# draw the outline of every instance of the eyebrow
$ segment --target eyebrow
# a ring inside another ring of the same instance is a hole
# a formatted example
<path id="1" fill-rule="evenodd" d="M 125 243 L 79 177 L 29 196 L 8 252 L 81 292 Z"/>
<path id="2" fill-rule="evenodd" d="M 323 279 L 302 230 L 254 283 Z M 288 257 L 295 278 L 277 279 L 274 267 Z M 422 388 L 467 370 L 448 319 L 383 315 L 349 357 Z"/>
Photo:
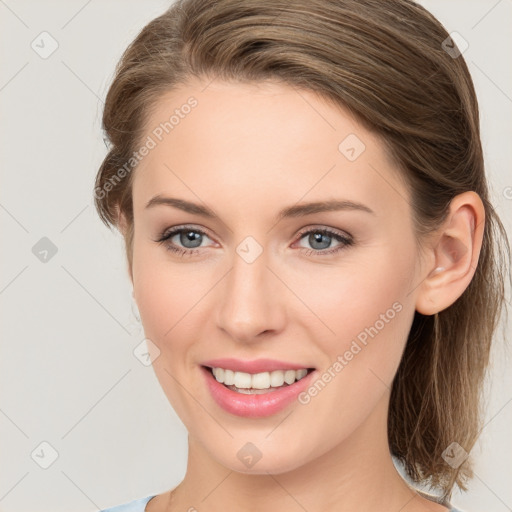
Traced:
<path id="1" fill-rule="evenodd" d="M 369 213 L 375 215 L 375 212 L 365 205 L 357 202 L 346 200 L 328 200 L 298 204 L 287 207 L 281 210 L 276 217 L 276 222 L 286 218 L 292 218 L 305 216 L 316 213 L 331 211 L 355 210 Z M 182 199 L 157 195 L 150 199 L 144 208 L 146 209 L 161 205 L 171 206 L 191 214 L 199 215 L 207 218 L 218 219 L 218 217 L 210 208 Z"/>

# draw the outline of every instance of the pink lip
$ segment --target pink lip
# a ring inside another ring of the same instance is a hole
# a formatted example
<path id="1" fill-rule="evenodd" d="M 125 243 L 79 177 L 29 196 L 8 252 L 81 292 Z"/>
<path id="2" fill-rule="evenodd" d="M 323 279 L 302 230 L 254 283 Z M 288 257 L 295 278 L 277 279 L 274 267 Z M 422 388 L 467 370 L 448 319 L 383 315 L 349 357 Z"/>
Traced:
<path id="1" fill-rule="evenodd" d="M 277 413 L 289 405 L 296 400 L 298 395 L 310 386 L 311 381 L 317 372 L 313 371 L 293 384 L 262 394 L 244 394 L 233 391 L 217 381 L 208 367 L 200 367 L 203 374 L 210 393 L 217 404 L 226 411 L 232 414 L 243 417 L 251 418 L 266 417 Z"/>
<path id="2" fill-rule="evenodd" d="M 269 372 L 277 370 L 286 370 L 290 369 L 295 370 L 311 368 L 313 366 L 306 366 L 289 362 L 269 359 L 260 359 L 249 361 L 245 361 L 233 358 L 220 358 L 202 362 L 201 364 L 212 368 L 217 367 L 234 371 L 244 372 L 253 374 L 258 373 Z"/>

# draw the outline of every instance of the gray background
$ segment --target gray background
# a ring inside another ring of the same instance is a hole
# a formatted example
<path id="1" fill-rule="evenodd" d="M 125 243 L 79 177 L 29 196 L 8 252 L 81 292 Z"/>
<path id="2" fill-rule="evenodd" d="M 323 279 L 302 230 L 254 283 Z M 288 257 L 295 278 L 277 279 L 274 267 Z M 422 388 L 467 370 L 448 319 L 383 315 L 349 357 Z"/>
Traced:
<path id="1" fill-rule="evenodd" d="M 0 282 L 1 324 L 0 401 L 0 511 L 90 511 L 169 490 L 180 482 L 186 469 L 186 430 L 168 403 L 150 366 L 144 366 L 133 354 L 145 337 L 131 310 L 131 291 L 120 234 L 106 230 L 94 211 L 92 191 L 95 173 L 106 152 L 100 124 L 103 101 L 119 55 L 144 25 L 167 8 L 169 1 L 102 0 L 70 1 L 0 0 L 0 136 L 1 158 L 0 220 L 3 235 Z M 480 101 L 484 148 L 494 203 L 511 233 L 512 179 L 511 171 L 512 95 L 511 51 L 512 1 L 455 1 L 431 0 L 422 2 L 450 31 L 458 31 L 470 44 L 464 55 L 472 74 Z M 499 340 L 489 388 L 487 423 L 472 454 L 476 457 L 476 475 L 466 495 L 455 494 L 454 504 L 467 511 L 503 512 L 512 509 L 512 385 L 509 349 Z M 30 45 L 35 40 L 40 52 L 51 50 L 50 39 L 41 44 L 43 30 L 59 43 L 56 51 L 44 60 Z M 47 237 L 58 251 L 53 255 L 43 237 Z"/>

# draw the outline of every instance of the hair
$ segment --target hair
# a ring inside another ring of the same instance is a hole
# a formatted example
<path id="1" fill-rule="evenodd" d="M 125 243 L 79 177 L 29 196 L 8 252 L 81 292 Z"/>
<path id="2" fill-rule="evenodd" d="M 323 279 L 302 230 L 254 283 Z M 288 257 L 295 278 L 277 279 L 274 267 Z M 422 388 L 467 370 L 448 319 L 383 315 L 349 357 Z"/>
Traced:
<path id="1" fill-rule="evenodd" d="M 133 228 L 132 184 L 134 173 L 119 181 L 120 171 L 140 144 L 149 114 L 164 94 L 195 79 L 218 79 L 233 83 L 273 80 L 315 92 L 327 101 L 348 111 L 365 127 L 378 135 L 409 188 L 415 229 L 418 239 L 439 227 L 447 215 L 452 198 L 465 191 L 474 191 L 481 197 L 485 210 L 483 242 L 476 271 L 465 292 L 449 307 L 432 317 L 415 313 L 405 350 L 392 387 L 388 420 L 389 449 L 413 481 L 441 490 L 444 497 L 449 497 L 455 484 L 465 491 L 467 480 L 473 476 L 470 457 L 456 469 L 443 460 L 442 453 L 453 441 L 469 452 L 478 438 L 482 424 L 482 395 L 492 340 L 504 306 L 504 281 L 510 262 L 510 248 L 504 228 L 489 199 L 480 136 L 478 104 L 471 76 L 462 55 L 449 54 L 443 47 L 450 35 L 433 15 L 411 0 L 216 0 L 180 0 L 144 27 L 122 55 L 106 97 L 102 123 L 111 146 L 97 174 L 95 185 L 95 205 L 102 221 L 109 227 L 118 226 L 121 213 L 128 223 L 123 231 L 130 273 L 132 260 Z"/>

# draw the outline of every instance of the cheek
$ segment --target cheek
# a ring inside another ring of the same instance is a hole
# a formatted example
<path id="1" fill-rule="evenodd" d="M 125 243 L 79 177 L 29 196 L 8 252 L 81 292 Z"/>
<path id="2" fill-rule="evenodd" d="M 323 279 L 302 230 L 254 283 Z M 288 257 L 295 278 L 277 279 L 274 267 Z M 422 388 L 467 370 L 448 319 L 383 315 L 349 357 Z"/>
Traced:
<path id="1" fill-rule="evenodd" d="M 314 314 L 301 320 L 322 352 L 327 355 L 323 367 L 328 368 L 338 361 L 337 367 L 331 370 L 336 374 L 335 383 L 331 390 L 356 389 L 365 397 L 383 390 L 392 383 L 410 330 L 415 308 L 411 282 L 416 263 L 413 245 L 403 249 L 399 255 L 391 243 L 388 247 L 380 247 L 366 253 L 360 261 L 351 261 L 335 272 L 331 267 L 315 274 L 314 280 L 308 279 L 309 286 L 302 280 L 301 288 L 295 288 Z"/>
<path id="2" fill-rule="evenodd" d="M 348 438 L 382 402 L 384 396 L 389 393 L 401 359 L 414 314 L 414 305 L 405 300 L 409 290 L 407 286 L 397 284 L 386 287 L 382 281 L 367 282 L 371 293 L 361 293 L 362 277 L 352 276 L 358 286 L 347 283 L 335 293 L 323 295 L 324 309 L 318 309 L 320 318 L 335 334 L 323 329 L 326 334 L 319 336 L 318 319 L 312 319 L 310 326 L 317 347 L 325 356 L 317 378 L 300 398 L 305 410 L 302 428 L 311 430 L 314 445 L 323 447 L 327 450 L 333 442 Z M 323 430 L 316 427 L 320 424 L 324 425 Z"/>
<path id="3" fill-rule="evenodd" d="M 344 340 L 351 339 L 366 328 L 377 322 L 379 327 L 381 315 L 385 316 L 384 321 L 390 320 L 395 324 L 400 323 L 400 315 L 395 314 L 397 309 L 405 309 L 415 298 L 410 294 L 412 287 L 411 283 L 415 267 L 414 253 L 402 251 L 399 256 L 391 247 L 381 247 L 367 252 L 361 257 L 348 258 L 338 268 L 326 267 L 316 269 L 312 279 L 310 273 L 308 278 L 304 279 L 305 272 L 297 272 L 293 277 L 293 288 L 308 306 L 311 312 L 317 317 L 315 321 L 321 320 L 325 327 L 324 331 L 326 335 L 331 332 L 333 338 Z"/>
<path id="4" fill-rule="evenodd" d="M 195 276 L 190 266 L 171 263 L 164 250 L 135 244 L 133 262 L 134 289 L 145 336 L 155 344 L 160 351 L 159 356 L 151 364 L 160 385 L 174 409 L 185 424 L 193 424 L 190 407 L 190 398 L 179 383 L 185 382 L 189 375 L 188 355 L 196 340 L 201 337 L 198 333 L 198 326 L 203 324 L 197 320 L 201 312 L 201 297 L 204 297 L 211 285 Z"/>
<path id="5" fill-rule="evenodd" d="M 193 316 L 194 312 L 189 310 L 207 294 L 210 287 L 201 274 L 184 261 L 183 264 L 171 262 L 162 246 L 157 248 L 135 241 L 133 260 L 133 276 L 135 296 L 147 337 L 153 336 L 158 340 L 168 345 L 167 341 L 174 337 L 175 332 L 180 330 L 186 325 L 188 316 Z"/>

